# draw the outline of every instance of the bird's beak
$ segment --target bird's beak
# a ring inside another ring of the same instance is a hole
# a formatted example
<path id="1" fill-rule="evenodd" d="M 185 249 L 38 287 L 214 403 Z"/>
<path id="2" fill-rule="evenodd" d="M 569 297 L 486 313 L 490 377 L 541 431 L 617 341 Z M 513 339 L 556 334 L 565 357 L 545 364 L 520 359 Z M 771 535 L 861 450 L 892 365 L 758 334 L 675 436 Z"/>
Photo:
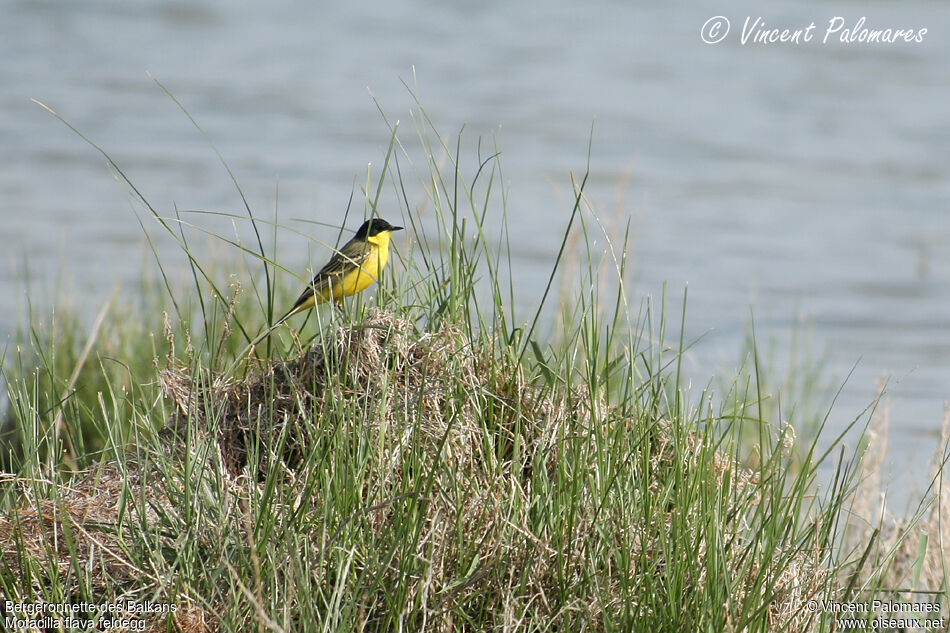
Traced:
<path id="1" fill-rule="evenodd" d="M 394 231 L 403 230 L 404 227 L 392 227 L 392 229 L 391 229 L 394 233 Z"/>

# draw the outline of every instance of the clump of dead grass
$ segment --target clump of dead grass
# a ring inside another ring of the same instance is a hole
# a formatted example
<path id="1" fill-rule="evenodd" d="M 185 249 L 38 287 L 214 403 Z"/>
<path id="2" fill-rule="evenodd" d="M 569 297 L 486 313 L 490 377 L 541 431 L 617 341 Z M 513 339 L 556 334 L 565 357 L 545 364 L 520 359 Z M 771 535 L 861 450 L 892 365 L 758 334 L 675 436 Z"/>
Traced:
<path id="1" fill-rule="evenodd" d="M 882 598 L 902 603 L 937 602 L 946 590 L 950 566 L 950 488 L 945 478 L 948 456 L 946 452 L 950 444 L 950 409 L 945 416 L 938 449 L 932 458 L 930 486 L 920 498 L 917 510 L 910 515 L 893 513 L 887 502 L 886 485 L 882 478 L 884 461 L 886 455 L 890 406 L 886 402 L 874 415 L 869 431 L 860 487 L 854 496 L 856 503 L 852 510 L 854 518 L 846 536 L 849 547 L 865 552 L 866 562 L 844 580 L 854 584 L 862 593 L 883 592 Z M 945 603 L 942 612 L 945 617 L 950 614 Z"/>
<path id="2" fill-rule="evenodd" d="M 282 435 L 286 436 L 279 457 L 290 468 L 300 464 L 314 438 L 315 424 L 329 408 L 346 408 L 385 432 L 385 452 L 394 463 L 408 444 L 410 430 L 417 430 L 425 451 L 431 456 L 443 442 L 446 455 L 462 464 L 471 463 L 475 432 L 473 402 L 463 403 L 449 428 L 443 422 L 447 408 L 457 404 L 449 395 L 460 386 L 476 389 L 477 357 L 464 343 L 459 329 L 447 326 L 434 333 L 416 335 L 411 322 L 377 310 L 365 320 L 349 328 L 337 327 L 328 338 L 291 360 L 274 362 L 241 380 L 215 380 L 210 376 L 201 376 L 180 365 L 163 370 L 161 380 L 178 413 L 177 425 L 179 437 L 189 419 L 197 429 L 214 430 L 231 473 L 237 475 L 245 467 L 250 446 L 267 452 L 261 441 Z M 355 414 L 340 431 L 354 431 Z"/>

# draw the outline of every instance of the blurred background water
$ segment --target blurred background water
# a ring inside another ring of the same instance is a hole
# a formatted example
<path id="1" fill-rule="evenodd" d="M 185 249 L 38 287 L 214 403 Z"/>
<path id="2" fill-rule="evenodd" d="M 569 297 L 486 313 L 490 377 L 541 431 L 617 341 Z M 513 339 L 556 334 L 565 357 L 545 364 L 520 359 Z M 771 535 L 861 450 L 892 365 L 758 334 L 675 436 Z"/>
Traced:
<path id="1" fill-rule="evenodd" d="M 440 132 L 452 138 L 464 123 L 463 153 L 474 171 L 477 139 L 487 148 L 497 138 L 503 154 L 515 262 L 525 271 L 517 299 L 524 307 L 536 305 L 570 212 L 570 172 L 584 172 L 591 122 L 595 120 L 589 196 L 605 217 L 632 218 L 634 297 L 659 296 L 665 281 L 674 306 L 689 282 L 687 338 L 704 337 L 691 351 L 689 372 L 701 383 L 717 372 L 732 373 L 741 360 L 743 340 L 753 309 L 760 341 L 772 338 L 784 345 L 803 319 L 816 355 L 827 354 L 828 372 L 840 381 L 858 363 L 831 416 L 839 428 L 871 402 L 878 379 L 890 375 L 891 471 L 901 485 L 922 486 L 950 393 L 950 267 L 948 211 L 950 200 L 950 72 L 950 4 L 915 0 L 899 3 L 834 2 L 717 3 L 706 0 L 645 8 L 617 0 L 579 3 L 556 0 L 541 8 L 498 1 L 443 3 L 427 0 L 355 3 L 180 1 L 2 1 L 0 8 L 0 332 L 5 340 L 22 317 L 28 288 L 46 287 L 61 271 L 79 309 L 93 315 L 119 284 L 133 283 L 151 263 L 127 189 L 117 185 L 103 158 L 30 99 L 47 104 L 109 152 L 160 213 L 178 208 L 242 212 L 234 187 L 206 142 L 146 74 L 148 70 L 181 100 L 223 153 L 257 214 L 271 217 L 277 200 L 282 218 L 338 223 L 355 184 L 364 180 L 367 163 L 381 164 L 390 136 L 367 87 L 390 119 L 407 120 L 414 103 L 402 81 L 412 84 Z M 864 15 L 869 28 L 927 28 L 923 43 L 820 43 L 833 16 L 843 16 L 848 28 Z M 811 43 L 741 44 L 739 37 L 746 16 L 783 29 L 817 25 Z M 325 257 L 326 251 L 292 234 L 281 238 L 299 260 L 282 262 L 294 269 Z M 729 18 L 732 30 L 719 45 L 704 44 L 699 31 L 710 16 Z M 332 241 L 333 231 L 297 222 L 296 228 Z"/>

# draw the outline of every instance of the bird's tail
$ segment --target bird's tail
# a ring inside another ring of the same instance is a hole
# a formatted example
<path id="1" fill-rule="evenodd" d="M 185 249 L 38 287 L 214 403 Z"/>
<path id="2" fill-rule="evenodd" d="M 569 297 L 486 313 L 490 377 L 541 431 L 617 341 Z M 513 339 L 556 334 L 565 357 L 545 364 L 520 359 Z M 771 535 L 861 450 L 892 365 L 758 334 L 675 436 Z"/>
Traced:
<path id="1" fill-rule="evenodd" d="M 306 308 L 300 306 L 296 306 L 292 308 L 273 324 L 249 343 L 249 347 L 253 347 L 259 343 L 287 320 L 301 311 Z"/>
<path id="2" fill-rule="evenodd" d="M 305 309 L 303 306 L 295 306 L 289 310 L 272 325 L 271 329 L 275 328 L 281 325 L 290 318 Z"/>

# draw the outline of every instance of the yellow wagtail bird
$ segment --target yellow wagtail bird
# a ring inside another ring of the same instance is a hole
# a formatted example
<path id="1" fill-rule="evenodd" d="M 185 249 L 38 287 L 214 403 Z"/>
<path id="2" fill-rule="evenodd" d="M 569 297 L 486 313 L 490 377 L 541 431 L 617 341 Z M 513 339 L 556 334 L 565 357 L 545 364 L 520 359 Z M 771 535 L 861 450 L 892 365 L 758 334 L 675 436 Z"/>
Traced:
<path id="1" fill-rule="evenodd" d="M 377 281 L 388 260 L 389 254 L 389 245 L 392 233 L 403 229 L 380 218 L 374 218 L 363 223 L 352 239 L 336 252 L 329 261 L 314 277 L 288 312 L 275 323 L 274 328 L 296 314 L 319 304 L 331 300 L 339 306 L 344 297 L 361 292 Z"/>

